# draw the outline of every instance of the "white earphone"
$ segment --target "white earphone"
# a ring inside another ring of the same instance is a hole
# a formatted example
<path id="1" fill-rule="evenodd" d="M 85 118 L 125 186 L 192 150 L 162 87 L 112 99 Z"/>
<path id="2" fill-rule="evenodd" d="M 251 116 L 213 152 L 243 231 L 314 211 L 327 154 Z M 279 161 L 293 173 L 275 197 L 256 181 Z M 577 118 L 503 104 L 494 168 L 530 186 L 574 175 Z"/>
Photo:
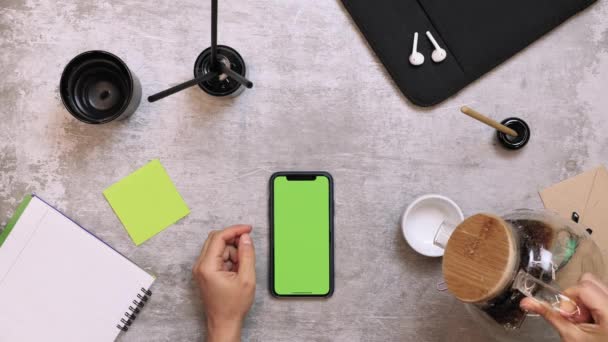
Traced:
<path id="1" fill-rule="evenodd" d="M 418 32 L 415 32 L 414 37 L 412 52 L 409 58 L 409 62 L 414 66 L 419 66 L 423 64 L 425 59 L 423 55 L 419 52 L 417 51 L 418 39 Z"/>
<path id="2" fill-rule="evenodd" d="M 431 57 L 432 57 L 433 62 L 438 63 L 439 63 L 445 60 L 447 56 L 447 54 L 446 50 L 440 47 L 437 42 L 429 31 L 426 31 L 426 34 L 429 39 L 433 45 L 435 49 L 432 53 Z"/>

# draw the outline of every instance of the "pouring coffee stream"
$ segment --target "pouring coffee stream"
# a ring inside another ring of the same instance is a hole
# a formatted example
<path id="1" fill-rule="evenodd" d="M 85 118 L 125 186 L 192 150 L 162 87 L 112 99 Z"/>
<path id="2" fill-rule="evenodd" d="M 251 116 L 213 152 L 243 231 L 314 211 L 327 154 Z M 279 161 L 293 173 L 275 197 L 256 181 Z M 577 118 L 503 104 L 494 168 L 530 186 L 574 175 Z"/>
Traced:
<path id="1" fill-rule="evenodd" d="M 502 217 L 490 214 L 477 214 L 466 219 L 458 225 L 445 221 L 437 229 L 433 243 L 444 250 L 442 269 L 447 290 L 459 300 L 470 305 L 508 330 L 520 327 L 528 313 L 519 308 L 519 303 L 523 298 L 528 297 L 548 305 L 565 316 L 575 315 L 581 311 L 575 301 L 562 294 L 561 290 L 574 285 L 583 273 L 588 272 L 601 276 L 605 271 L 599 250 L 583 229 L 573 222 L 567 221 L 549 213 L 526 210 L 519 210 Z"/>

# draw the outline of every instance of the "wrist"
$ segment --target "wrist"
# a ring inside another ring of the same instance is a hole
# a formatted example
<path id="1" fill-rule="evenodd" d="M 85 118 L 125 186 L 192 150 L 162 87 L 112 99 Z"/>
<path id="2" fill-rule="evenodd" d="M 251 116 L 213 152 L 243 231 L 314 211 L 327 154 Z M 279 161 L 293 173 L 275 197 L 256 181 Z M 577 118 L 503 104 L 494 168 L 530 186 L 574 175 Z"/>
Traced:
<path id="1" fill-rule="evenodd" d="M 241 336 L 242 320 L 238 319 L 226 320 L 219 319 L 207 318 L 207 342 L 237 342 L 241 340 Z"/>

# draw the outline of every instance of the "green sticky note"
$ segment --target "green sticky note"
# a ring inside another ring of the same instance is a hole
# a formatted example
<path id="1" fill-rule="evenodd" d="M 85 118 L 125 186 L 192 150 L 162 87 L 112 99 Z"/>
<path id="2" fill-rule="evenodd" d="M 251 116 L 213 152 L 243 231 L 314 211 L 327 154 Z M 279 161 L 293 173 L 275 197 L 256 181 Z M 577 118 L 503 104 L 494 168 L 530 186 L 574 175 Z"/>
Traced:
<path id="1" fill-rule="evenodd" d="M 0 246 L 2 245 L 16 224 L 20 217 L 23 212 L 27 207 L 32 198 L 32 195 L 27 195 L 20 204 L 11 218 L 4 229 L 0 234 Z"/>
<path id="2" fill-rule="evenodd" d="M 189 209 L 175 187 L 159 160 L 153 160 L 123 179 L 107 188 L 103 193 L 105 197 L 124 226 L 135 244 L 139 245 L 179 220 L 189 214 Z"/>

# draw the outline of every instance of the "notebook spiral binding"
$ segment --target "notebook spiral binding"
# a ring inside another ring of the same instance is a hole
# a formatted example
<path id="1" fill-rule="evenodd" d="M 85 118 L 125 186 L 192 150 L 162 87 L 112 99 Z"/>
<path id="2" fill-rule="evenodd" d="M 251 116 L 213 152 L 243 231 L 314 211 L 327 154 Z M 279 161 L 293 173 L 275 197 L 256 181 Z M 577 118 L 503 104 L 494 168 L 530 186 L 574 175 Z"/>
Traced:
<path id="1" fill-rule="evenodd" d="M 152 293 L 151 291 L 142 287 L 140 290 L 141 293 L 136 293 L 136 298 L 132 302 L 133 305 L 129 305 L 128 310 L 124 314 L 126 318 L 121 318 L 119 324 L 116 325 L 117 328 L 123 331 L 127 331 L 148 300 Z"/>

